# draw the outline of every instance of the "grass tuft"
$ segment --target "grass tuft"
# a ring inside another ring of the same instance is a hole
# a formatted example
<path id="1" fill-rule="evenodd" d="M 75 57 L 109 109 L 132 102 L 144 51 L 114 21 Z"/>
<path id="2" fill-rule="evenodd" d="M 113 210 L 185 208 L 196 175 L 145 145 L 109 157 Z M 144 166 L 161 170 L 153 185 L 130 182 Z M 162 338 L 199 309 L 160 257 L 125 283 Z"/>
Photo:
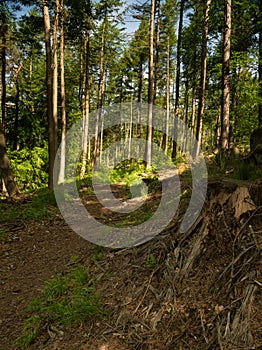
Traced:
<path id="1" fill-rule="evenodd" d="M 94 283 L 90 278 L 88 269 L 83 268 L 79 265 L 66 275 L 59 273 L 46 282 L 42 297 L 31 301 L 26 311 L 32 314 L 27 320 L 22 330 L 22 334 L 16 341 L 15 345 L 20 347 L 23 350 L 28 348 L 28 346 L 36 340 L 40 332 L 41 327 L 47 327 L 52 324 L 61 325 L 66 325 L 79 324 L 93 316 L 101 316 L 105 314 L 99 302 L 99 298 L 95 292 Z"/>

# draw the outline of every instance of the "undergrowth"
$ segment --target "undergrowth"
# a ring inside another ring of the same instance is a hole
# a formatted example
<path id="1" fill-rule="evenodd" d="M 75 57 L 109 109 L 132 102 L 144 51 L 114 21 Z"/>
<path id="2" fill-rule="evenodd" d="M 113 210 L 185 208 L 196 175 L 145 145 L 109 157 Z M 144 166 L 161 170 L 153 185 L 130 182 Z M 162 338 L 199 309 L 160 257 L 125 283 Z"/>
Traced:
<path id="1" fill-rule="evenodd" d="M 34 194 L 24 203 L 12 203 L 12 205 L 5 203 L 5 199 L 0 202 L 0 222 L 12 221 L 19 220 L 45 220 L 50 219 L 51 215 L 49 210 L 50 206 L 56 206 L 56 203 L 54 193 L 46 188 L 38 191 Z"/>
<path id="2" fill-rule="evenodd" d="M 42 148 L 36 147 L 32 149 L 25 148 L 18 151 L 13 151 L 9 150 L 9 156 L 13 175 L 20 190 L 30 192 L 38 189 L 42 187 L 47 184 L 48 180 L 48 154 L 47 147 Z"/>
<path id="3" fill-rule="evenodd" d="M 99 297 L 95 291 L 95 283 L 89 275 L 89 270 L 79 265 L 65 275 L 58 273 L 46 282 L 44 290 L 39 298 L 31 301 L 25 311 L 30 314 L 23 327 L 21 336 L 16 340 L 15 345 L 24 350 L 32 343 L 36 340 L 42 330 L 47 329 L 52 326 L 79 324 L 94 316 L 106 316 L 101 306 Z"/>
<path id="4" fill-rule="evenodd" d="M 236 154 L 230 149 L 228 152 L 222 152 L 215 155 L 209 160 L 208 165 L 208 171 L 210 176 L 225 176 L 233 178 L 237 180 L 254 180 L 258 179 L 262 177 L 262 169 L 254 164 L 254 162 L 248 162 L 242 155 Z"/>

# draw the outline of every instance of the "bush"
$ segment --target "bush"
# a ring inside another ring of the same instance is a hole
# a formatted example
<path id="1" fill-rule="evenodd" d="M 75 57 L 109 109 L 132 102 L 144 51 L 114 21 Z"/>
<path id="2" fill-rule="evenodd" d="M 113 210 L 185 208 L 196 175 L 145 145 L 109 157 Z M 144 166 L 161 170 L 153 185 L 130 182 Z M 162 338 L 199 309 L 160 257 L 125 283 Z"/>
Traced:
<path id="1" fill-rule="evenodd" d="M 43 187 L 47 185 L 48 179 L 48 152 L 47 148 L 34 147 L 32 150 L 28 149 L 24 149 L 17 151 L 8 151 L 12 172 L 18 186 L 21 191 L 30 191 L 38 189 Z"/>

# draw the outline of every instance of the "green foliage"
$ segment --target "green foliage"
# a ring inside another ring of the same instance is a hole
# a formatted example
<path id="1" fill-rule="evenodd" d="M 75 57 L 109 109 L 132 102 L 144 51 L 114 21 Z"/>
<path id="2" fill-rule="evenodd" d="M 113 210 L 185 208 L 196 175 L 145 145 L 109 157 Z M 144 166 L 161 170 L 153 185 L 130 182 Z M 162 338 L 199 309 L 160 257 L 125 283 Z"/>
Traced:
<path id="1" fill-rule="evenodd" d="M 130 160 L 126 160 L 119 163 L 113 170 L 110 175 L 110 179 L 112 183 L 117 183 L 121 182 L 129 186 L 137 180 L 138 180 L 138 176 L 145 171 L 145 165 L 143 161 L 135 160 L 136 159 L 132 159 Z"/>
<path id="2" fill-rule="evenodd" d="M 35 190 L 47 185 L 48 175 L 48 153 L 46 148 L 35 147 L 32 150 L 28 149 L 23 149 L 19 151 L 12 151 L 8 152 L 10 160 L 12 171 L 19 188 L 22 191 L 30 191 Z"/>
<path id="3" fill-rule="evenodd" d="M 21 336 L 17 339 L 16 344 L 23 349 L 25 349 L 38 337 L 41 326 L 47 327 L 52 324 L 61 325 L 66 325 L 79 324 L 93 316 L 99 316 L 106 315 L 99 303 L 99 299 L 95 292 L 94 284 L 89 274 L 89 270 L 79 265 L 75 268 L 65 275 L 58 273 L 46 282 L 44 290 L 41 297 L 32 301 L 29 305 L 26 311 L 33 314 L 33 316 L 29 317 L 26 322 Z"/>

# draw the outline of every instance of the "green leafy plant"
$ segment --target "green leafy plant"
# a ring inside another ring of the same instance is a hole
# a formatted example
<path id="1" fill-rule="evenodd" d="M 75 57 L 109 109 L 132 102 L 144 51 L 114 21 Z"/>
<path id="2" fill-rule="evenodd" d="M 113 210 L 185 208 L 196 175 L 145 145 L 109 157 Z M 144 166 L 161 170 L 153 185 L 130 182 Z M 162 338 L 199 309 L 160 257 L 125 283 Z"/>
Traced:
<path id="1" fill-rule="evenodd" d="M 31 150 L 26 148 L 18 151 L 12 151 L 8 152 L 10 160 L 12 171 L 19 188 L 22 191 L 32 191 L 43 187 L 47 185 L 48 175 L 48 154 L 47 147 L 42 148 L 36 147 Z"/>
<path id="2" fill-rule="evenodd" d="M 119 163 L 112 171 L 110 175 L 110 181 L 113 183 L 121 182 L 129 186 L 138 178 L 139 174 L 144 172 L 145 170 L 145 165 L 143 161 L 135 160 L 136 159 L 132 159 L 130 160 L 126 160 Z"/>

